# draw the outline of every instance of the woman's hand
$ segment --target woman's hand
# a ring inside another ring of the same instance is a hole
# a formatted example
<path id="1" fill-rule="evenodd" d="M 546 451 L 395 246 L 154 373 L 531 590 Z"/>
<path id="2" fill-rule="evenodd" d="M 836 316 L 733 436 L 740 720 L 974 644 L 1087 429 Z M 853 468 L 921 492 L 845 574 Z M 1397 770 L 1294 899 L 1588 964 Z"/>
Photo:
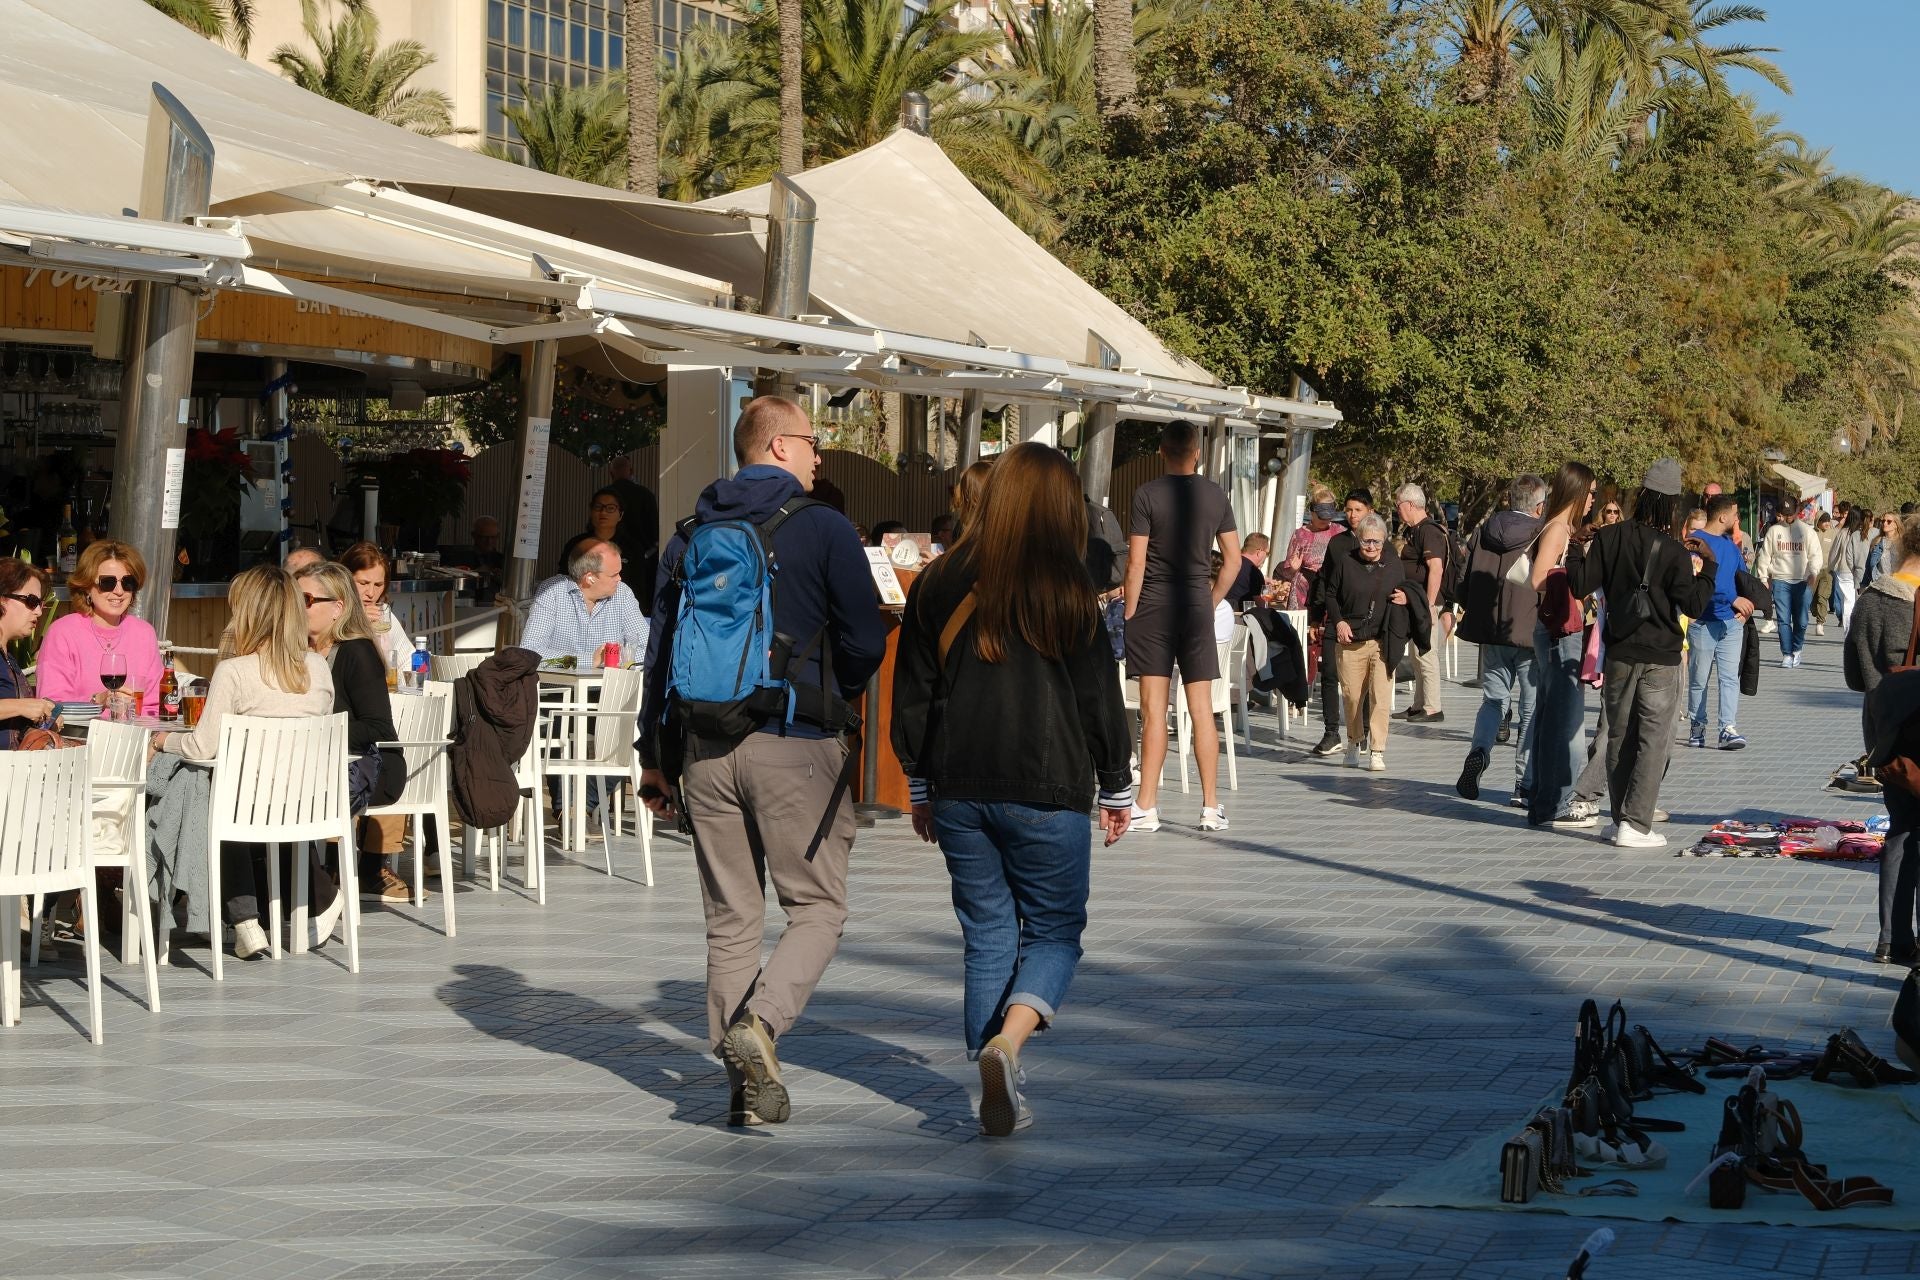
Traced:
<path id="1" fill-rule="evenodd" d="M 926 843 L 934 843 L 936 839 L 931 802 L 921 802 L 911 805 L 911 822 L 914 833 Z"/>
<path id="2" fill-rule="evenodd" d="M 53 716 L 57 705 L 51 700 L 35 697 L 9 699 L 0 699 L 0 720 L 7 719 L 24 718 L 38 724 Z"/>
<path id="3" fill-rule="evenodd" d="M 1390 595 L 1390 603 L 1397 606 L 1405 606 L 1408 602 L 1404 589 L 1397 588 Z"/>
<path id="4" fill-rule="evenodd" d="M 1338 643 L 1343 644 L 1352 643 L 1353 635 L 1350 624 L 1342 619 L 1336 626 L 1336 639 Z"/>

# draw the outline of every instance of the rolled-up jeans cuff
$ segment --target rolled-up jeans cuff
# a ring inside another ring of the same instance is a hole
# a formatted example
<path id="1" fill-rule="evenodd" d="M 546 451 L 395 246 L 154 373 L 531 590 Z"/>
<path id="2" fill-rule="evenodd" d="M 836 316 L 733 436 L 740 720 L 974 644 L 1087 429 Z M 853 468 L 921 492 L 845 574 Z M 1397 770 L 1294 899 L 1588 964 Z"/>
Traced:
<path id="1" fill-rule="evenodd" d="M 1040 1016 L 1042 1030 L 1055 1018 L 1056 1010 L 1049 1002 L 1030 992 L 1015 992 L 1006 1001 L 1006 1007 L 1016 1005 L 1024 1005 L 1035 1010 Z"/>

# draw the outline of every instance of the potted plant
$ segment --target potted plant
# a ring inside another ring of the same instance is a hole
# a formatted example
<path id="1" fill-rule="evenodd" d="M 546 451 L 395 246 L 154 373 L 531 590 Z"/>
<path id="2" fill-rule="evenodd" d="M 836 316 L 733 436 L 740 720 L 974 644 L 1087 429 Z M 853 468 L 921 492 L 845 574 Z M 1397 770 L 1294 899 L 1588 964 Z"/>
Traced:
<path id="1" fill-rule="evenodd" d="M 199 577 L 219 570 L 217 548 L 224 542 L 236 545 L 241 500 L 252 480 L 251 460 L 240 445 L 236 429 L 209 431 L 195 427 L 188 432 L 180 511 L 179 538 L 189 552 L 190 576 Z"/>

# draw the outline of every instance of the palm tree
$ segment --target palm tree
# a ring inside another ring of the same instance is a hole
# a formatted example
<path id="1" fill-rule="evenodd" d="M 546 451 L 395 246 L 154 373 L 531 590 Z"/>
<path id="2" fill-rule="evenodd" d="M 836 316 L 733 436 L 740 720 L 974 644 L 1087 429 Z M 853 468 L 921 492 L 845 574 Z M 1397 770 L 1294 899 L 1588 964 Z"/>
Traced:
<path id="1" fill-rule="evenodd" d="M 1666 24 L 1684 20 L 1684 0 L 1442 0 L 1440 7 L 1457 50 L 1461 78 L 1457 98 L 1463 103 L 1486 103 L 1501 107 L 1518 94 L 1526 78 L 1523 46 L 1551 30 L 1565 35 L 1578 30 L 1594 29 L 1629 49 L 1644 49 L 1648 31 L 1655 22 Z M 1628 69 L 1637 76 L 1649 76 L 1652 64 L 1638 57 Z M 1562 50 L 1563 61 L 1573 61 L 1570 51 Z"/>
<path id="2" fill-rule="evenodd" d="M 1554 155 L 1569 172 L 1594 178 L 1610 171 L 1634 139 L 1643 137 L 1651 119 L 1683 100 L 1686 88 L 1678 82 L 1656 82 L 1646 76 L 1647 65 L 1636 58 L 1636 48 L 1617 39 L 1612 32 L 1585 21 L 1571 31 L 1539 30 L 1522 37 L 1517 46 L 1526 75 L 1524 90 L 1533 128 L 1530 144 L 1535 153 Z"/>
<path id="3" fill-rule="evenodd" d="M 525 105 L 507 107 L 504 114 L 526 149 L 524 162 L 512 149 L 489 143 L 483 153 L 580 181 L 618 187 L 628 178 L 628 108 L 623 76 L 615 75 L 578 87 L 562 83 L 549 84 L 542 93 L 522 83 Z"/>
<path id="4" fill-rule="evenodd" d="M 381 47 L 379 20 L 363 0 L 340 0 L 343 13 L 330 27 L 323 24 L 317 0 L 302 0 L 303 28 L 313 47 L 313 55 L 292 45 L 282 45 L 269 59 L 287 78 L 306 90 L 429 138 L 474 132 L 453 125 L 451 97 L 439 90 L 406 88 L 409 80 L 436 60 L 418 41 L 404 40 Z"/>
<path id="5" fill-rule="evenodd" d="M 1018 76 L 1015 94 L 1030 110 L 1009 120 L 1025 145 L 1050 168 L 1064 162 L 1071 152 L 1071 136 L 1082 124 L 1100 119 L 1094 72 L 1095 35 L 1092 11 L 1077 0 L 1042 0 L 1030 5 L 1009 0 L 996 0 L 995 18 L 1006 33 L 1005 64 Z M 1136 56 L 1153 48 L 1171 25 L 1199 7 L 1195 0 L 1134 0 L 1133 47 Z"/>
<path id="6" fill-rule="evenodd" d="M 790 174 L 800 172 L 804 166 L 804 37 L 805 17 L 804 0 L 777 0 L 779 95 L 779 148 L 778 163 L 780 170 Z"/>
<path id="7" fill-rule="evenodd" d="M 780 125 L 778 86 L 764 70 L 741 65 L 741 44 L 704 25 L 682 33 L 677 57 L 662 86 L 660 144 L 661 193 L 671 199 L 693 202 L 746 184 L 741 175 L 764 172 L 777 150 Z"/>
<path id="8" fill-rule="evenodd" d="M 657 140 L 660 130 L 660 84 L 654 0 L 627 0 L 625 11 L 626 107 L 626 137 Z M 625 188 L 651 196 L 659 193 L 660 179 L 658 145 L 625 146 Z"/>
<path id="9" fill-rule="evenodd" d="M 248 52 L 254 24 L 255 0 L 146 0 L 150 6 L 202 36 L 231 43 L 243 57 Z"/>
<path id="10" fill-rule="evenodd" d="M 1108 0 L 1093 6 L 1093 76 L 1098 112 L 1103 125 L 1111 125 L 1137 114 L 1139 109 L 1134 57 L 1134 24 L 1131 4 Z"/>

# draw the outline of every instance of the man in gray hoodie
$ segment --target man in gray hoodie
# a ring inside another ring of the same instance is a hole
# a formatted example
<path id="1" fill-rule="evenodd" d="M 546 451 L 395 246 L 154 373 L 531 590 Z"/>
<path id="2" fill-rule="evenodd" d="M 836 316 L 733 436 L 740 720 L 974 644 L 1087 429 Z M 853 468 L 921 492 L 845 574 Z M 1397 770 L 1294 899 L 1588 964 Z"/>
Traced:
<path id="1" fill-rule="evenodd" d="M 1472 741 L 1456 790 L 1467 799 L 1479 798 L 1479 778 L 1486 768 L 1510 699 L 1514 707 L 1515 797 L 1519 798 L 1528 758 L 1527 733 L 1533 710 L 1535 688 L 1533 635 L 1537 618 L 1536 595 L 1529 575 L 1519 575 L 1519 582 L 1509 581 L 1508 573 L 1537 538 L 1548 485 L 1540 476 L 1528 474 L 1518 477 L 1510 487 L 1507 508 L 1489 517 L 1467 540 L 1465 580 L 1459 594 L 1465 608 L 1457 631 L 1461 639 L 1480 645 L 1482 702 L 1477 713 Z"/>

